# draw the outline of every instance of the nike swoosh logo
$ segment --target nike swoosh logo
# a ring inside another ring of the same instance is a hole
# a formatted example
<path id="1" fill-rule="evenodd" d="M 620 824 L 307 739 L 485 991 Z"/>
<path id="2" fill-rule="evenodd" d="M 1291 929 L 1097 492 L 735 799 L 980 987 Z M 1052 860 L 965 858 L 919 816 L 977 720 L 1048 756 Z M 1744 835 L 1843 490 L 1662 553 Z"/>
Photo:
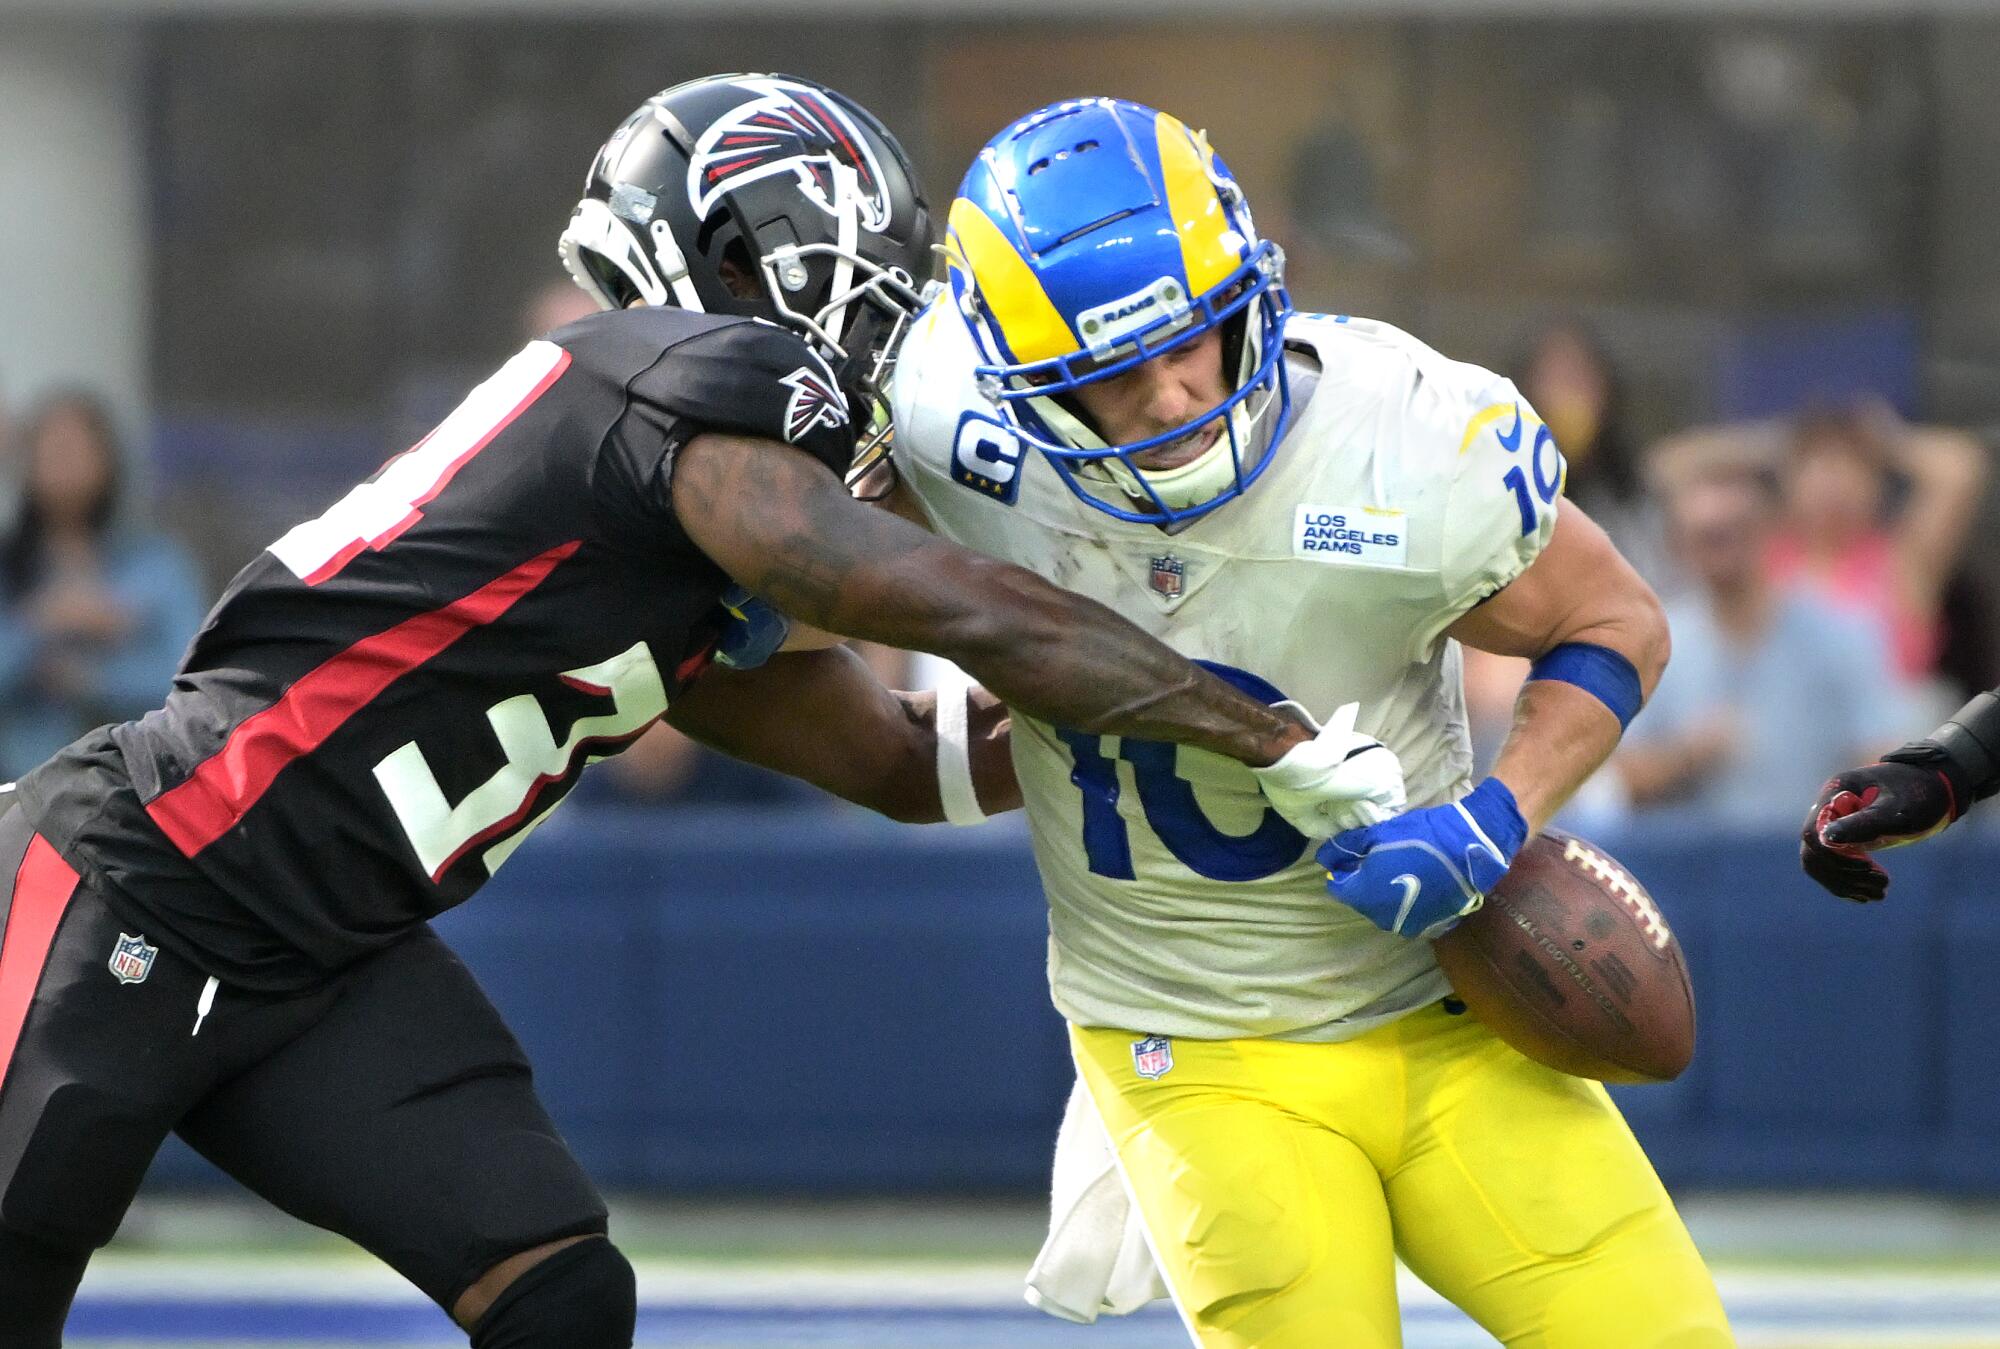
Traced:
<path id="1" fill-rule="evenodd" d="M 1521 446 L 1524 427 L 1523 417 L 1517 404 L 1514 408 L 1514 424 L 1509 432 L 1496 433 L 1500 443 L 1507 452 L 1512 453 L 1517 452 Z"/>
<path id="2" fill-rule="evenodd" d="M 1393 878 L 1392 883 L 1400 887 L 1404 893 L 1391 930 L 1396 933 L 1401 933 L 1421 893 L 1422 881 L 1414 874 L 1404 873 Z"/>

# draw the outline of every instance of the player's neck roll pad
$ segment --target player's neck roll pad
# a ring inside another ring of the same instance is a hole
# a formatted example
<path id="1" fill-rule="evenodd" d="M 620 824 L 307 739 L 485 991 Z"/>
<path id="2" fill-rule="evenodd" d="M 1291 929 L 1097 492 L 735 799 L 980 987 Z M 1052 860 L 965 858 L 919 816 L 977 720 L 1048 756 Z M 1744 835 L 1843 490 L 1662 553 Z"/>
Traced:
<path id="1" fill-rule="evenodd" d="M 561 1249 L 522 1274 L 501 1293 L 471 1333 L 471 1349 L 631 1349 L 636 1324 L 636 1288 L 632 1265 L 607 1238 L 591 1238 Z"/>

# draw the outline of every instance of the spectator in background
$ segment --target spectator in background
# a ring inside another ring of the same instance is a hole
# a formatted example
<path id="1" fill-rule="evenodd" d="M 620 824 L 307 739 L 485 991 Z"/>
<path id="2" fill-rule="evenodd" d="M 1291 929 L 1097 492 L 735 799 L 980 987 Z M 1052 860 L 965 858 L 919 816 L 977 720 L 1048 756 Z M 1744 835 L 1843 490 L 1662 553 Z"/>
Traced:
<path id="1" fill-rule="evenodd" d="M 1645 482 L 1639 455 L 1626 427 L 1623 382 L 1599 336 L 1581 320 L 1568 318 L 1548 324 L 1533 338 L 1524 361 L 1519 363 L 1521 391 L 1548 425 L 1569 466 L 1564 494 L 1584 508 L 1647 581 L 1659 589 L 1670 570 L 1661 513 Z"/>
<path id="2" fill-rule="evenodd" d="M 1884 631 L 1898 683 L 1916 702 L 1955 707 L 1966 691 L 1943 688 L 1933 675 L 1947 646 L 1960 654 L 1990 646 L 1980 605 L 1963 603 L 1963 585 L 1957 585 L 1959 625 L 1947 631 L 1942 614 L 1959 581 L 1966 539 L 1979 510 L 1987 475 L 1987 451 L 1978 440 L 1960 431 L 1904 424 L 1883 404 L 1808 413 L 1792 421 L 1743 424 L 1684 433 L 1661 445 L 1648 466 L 1669 496 L 1687 482 L 1722 469 L 1751 469 L 1774 474 L 1782 486 L 1783 518 L 1774 531 L 1766 564 L 1778 578 L 1804 586 L 1840 609 L 1867 619 Z M 1991 684 L 1997 672 L 1960 658 L 1960 681 L 1973 690 Z"/>
<path id="3" fill-rule="evenodd" d="M 1839 607 L 1872 619 L 1889 634 L 1893 665 L 1905 684 L 1921 684 L 1936 670 L 1946 635 L 1940 618 L 1946 590 L 1960 564 L 1967 535 L 1978 512 L 1987 471 L 1985 447 L 1964 432 L 1903 424 L 1885 404 L 1806 415 L 1793 427 L 1784 468 L 1785 523 L 1773 542 L 1769 561 L 1779 581 L 1799 580 Z M 1891 499 L 1900 488 L 1901 498 L 1892 510 Z"/>
<path id="4" fill-rule="evenodd" d="M 493 366 L 531 339 L 539 338 L 599 311 L 594 301 L 558 270 L 557 279 L 538 285 L 521 298 L 517 330 L 499 330 L 491 352 L 404 366 L 384 405 L 386 443 L 400 449 L 417 443 L 456 407 L 467 389 L 491 373 Z"/>
<path id="5" fill-rule="evenodd" d="M 1670 593 L 1673 570 L 1666 544 L 1663 516 L 1643 474 L 1639 456 L 1625 425 L 1622 379 L 1599 335 L 1581 319 L 1570 317 L 1549 321 L 1536 331 L 1516 366 L 1519 388 L 1547 424 L 1568 464 L 1564 493 L 1599 524 L 1641 575 L 1661 593 Z M 1529 662 L 1468 648 L 1462 650 L 1468 717 L 1477 767 L 1482 773 L 1496 755 L 1511 726 L 1516 702 Z M 1588 807 L 1596 793 L 1590 791 L 1581 804 Z"/>
<path id="6" fill-rule="evenodd" d="M 1794 827 L 1798 800 L 1810 800 L 1829 775 L 1893 745 L 1906 719 L 1882 630 L 1863 616 L 1841 609 L 1794 580 L 1777 580 L 1766 563 L 1780 524 L 1777 491 L 1769 477 L 1739 466 L 1714 468 L 1677 484 L 1667 502 L 1669 539 L 1691 579 L 1692 591 L 1667 605 L 1674 653 L 1655 696 L 1633 724 L 1611 765 L 1633 808 L 1684 805 L 1713 818 L 1752 827 Z"/>
<path id="7" fill-rule="evenodd" d="M 99 723 L 139 716 L 155 705 L 203 616 L 204 598 L 195 569 L 179 546 L 120 517 L 125 469 L 109 413 L 99 400 L 84 392 L 64 392 L 46 399 L 24 424 L 20 442 L 20 487 L 14 527 L 0 547 L 0 775 L 12 779 Z"/>

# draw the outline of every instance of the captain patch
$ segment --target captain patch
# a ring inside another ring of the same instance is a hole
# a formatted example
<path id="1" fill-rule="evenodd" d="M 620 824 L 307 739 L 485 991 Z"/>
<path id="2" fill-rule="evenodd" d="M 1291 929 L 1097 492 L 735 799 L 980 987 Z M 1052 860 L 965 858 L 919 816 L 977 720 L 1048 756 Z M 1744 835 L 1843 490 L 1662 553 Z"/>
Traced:
<path id="1" fill-rule="evenodd" d="M 1011 432 L 985 415 L 969 412 L 961 416 L 955 435 L 950 467 L 952 480 L 1010 506 L 1017 501 L 1025 448 Z"/>
<path id="2" fill-rule="evenodd" d="M 1408 534 L 1406 512 L 1372 507 L 1340 507 L 1303 504 L 1296 507 L 1293 541 L 1294 556 L 1319 562 L 1389 568 L 1408 567 Z"/>

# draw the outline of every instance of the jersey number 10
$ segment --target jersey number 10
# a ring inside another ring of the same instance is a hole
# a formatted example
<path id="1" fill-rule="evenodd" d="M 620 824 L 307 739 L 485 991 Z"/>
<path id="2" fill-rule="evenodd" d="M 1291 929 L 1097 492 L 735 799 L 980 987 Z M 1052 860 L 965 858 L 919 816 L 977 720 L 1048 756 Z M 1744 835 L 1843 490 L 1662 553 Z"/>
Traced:
<path id="1" fill-rule="evenodd" d="M 1561 488 L 1565 463 L 1547 425 L 1537 424 L 1526 468 L 1519 462 L 1514 463 L 1503 476 L 1503 481 L 1514 493 L 1521 520 L 1521 536 L 1534 535 L 1539 527 L 1538 511 L 1530 495 L 1528 467 L 1532 469 L 1534 495 L 1543 506 L 1552 505 Z M 1501 445 L 1510 453 L 1518 452 L 1521 438 L 1521 418 L 1517 408 L 1516 424 L 1511 437 L 1503 434 L 1500 438 Z"/>
<path id="2" fill-rule="evenodd" d="M 1226 882 L 1252 881 L 1281 872 L 1298 862 L 1309 846 L 1307 839 L 1267 805 L 1258 826 L 1247 835 L 1231 835 L 1217 828 L 1203 810 L 1190 783 L 1177 773 L 1179 747 L 1172 743 L 1123 739 L 1116 755 L 1131 765 L 1141 811 L 1163 846 L 1181 863 L 1204 878 Z M 1134 880 L 1128 826 L 1118 808 L 1121 786 L 1115 761 L 1103 752 L 1101 736 L 1058 726 L 1054 732 L 1070 750 L 1074 765 L 1071 778 L 1082 794 L 1083 842 L 1090 871 L 1111 879 Z M 1194 662 L 1252 696 L 1275 704 L 1285 696 L 1260 677 L 1212 661 Z M 1247 770 L 1241 770 L 1246 782 L 1254 782 Z"/>

